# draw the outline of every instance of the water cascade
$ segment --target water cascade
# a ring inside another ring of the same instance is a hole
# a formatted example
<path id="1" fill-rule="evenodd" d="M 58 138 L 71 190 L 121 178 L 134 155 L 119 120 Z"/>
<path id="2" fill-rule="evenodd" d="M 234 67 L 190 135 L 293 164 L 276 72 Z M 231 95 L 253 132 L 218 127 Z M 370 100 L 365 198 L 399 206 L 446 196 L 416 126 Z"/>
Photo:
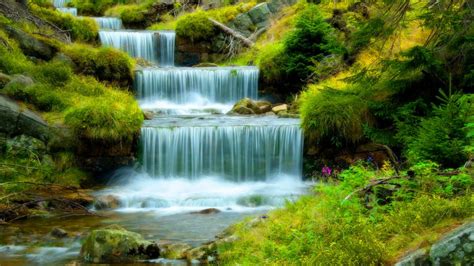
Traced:
<path id="1" fill-rule="evenodd" d="M 253 98 L 257 98 L 258 90 L 258 78 L 259 70 L 255 67 L 209 67 L 205 68 L 146 68 L 136 72 L 136 90 L 141 100 L 146 101 L 168 100 L 172 102 L 181 104 L 190 103 L 201 97 L 216 103 L 233 103 L 245 97 Z"/>
<path id="2" fill-rule="evenodd" d="M 57 10 L 63 13 L 69 14 L 73 16 L 77 16 L 78 12 L 77 13 L 77 8 L 70 8 L 62 7 L 58 7 Z"/>
<path id="3" fill-rule="evenodd" d="M 73 0 L 54 0 L 53 3 L 54 7 L 58 8 L 62 7 L 66 7 L 66 5 L 70 3 Z"/>
<path id="4" fill-rule="evenodd" d="M 233 182 L 256 181 L 266 181 L 282 175 L 300 177 L 302 163 L 301 159 L 303 143 L 302 133 L 297 120 L 293 119 L 224 117 L 217 118 L 195 119 L 182 119 L 160 120 L 145 124 L 141 131 L 142 147 L 142 160 L 145 171 L 151 175 L 162 178 L 183 177 L 190 179 L 196 179 L 206 176 L 216 176 Z"/>
<path id="5" fill-rule="evenodd" d="M 175 63 L 169 61 L 174 59 L 174 42 L 175 36 L 174 32 L 165 31 L 161 32 L 157 31 L 132 31 L 128 30 L 116 31 L 104 31 L 99 32 L 100 41 L 105 46 L 114 47 L 122 50 L 126 52 L 131 56 L 137 58 L 142 58 L 156 64 L 167 66 L 173 65 Z M 159 50 L 163 50 L 160 53 Z"/>
<path id="6" fill-rule="evenodd" d="M 122 27 L 122 21 L 120 18 L 110 17 L 92 17 L 97 23 L 98 24 L 100 29 L 111 30 L 120 30 Z"/>

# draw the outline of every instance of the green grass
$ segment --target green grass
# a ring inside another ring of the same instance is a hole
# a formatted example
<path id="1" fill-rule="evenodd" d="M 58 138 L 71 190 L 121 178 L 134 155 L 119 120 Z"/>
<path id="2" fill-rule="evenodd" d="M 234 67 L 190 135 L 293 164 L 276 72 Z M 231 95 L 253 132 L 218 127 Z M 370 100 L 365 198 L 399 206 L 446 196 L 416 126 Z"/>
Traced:
<path id="1" fill-rule="evenodd" d="M 288 203 L 285 208 L 271 212 L 268 219 L 254 227 L 248 226 L 246 222 L 235 225 L 231 230 L 239 238 L 236 242 L 219 246 L 221 263 L 227 265 L 376 265 L 392 263 L 407 250 L 420 245 L 428 245 L 434 241 L 453 224 L 459 223 L 474 216 L 474 197 L 472 193 L 473 181 L 466 183 L 454 194 L 449 192 L 451 181 L 462 175 L 467 176 L 473 173 L 463 169 L 460 175 L 445 176 L 437 175 L 438 169 L 422 163 L 416 170 L 417 175 L 411 182 L 405 178 L 391 183 L 402 186 L 397 192 L 390 196 L 376 196 L 394 185 L 379 186 L 374 194 L 369 194 L 367 209 L 364 197 L 355 194 L 347 200 L 344 199 L 355 190 L 364 186 L 373 178 L 379 178 L 394 175 L 393 170 L 386 168 L 378 171 L 359 165 L 340 174 L 341 182 L 335 181 L 316 186 L 314 195 L 306 196 L 293 203 Z M 388 204 L 381 203 L 389 200 Z"/>

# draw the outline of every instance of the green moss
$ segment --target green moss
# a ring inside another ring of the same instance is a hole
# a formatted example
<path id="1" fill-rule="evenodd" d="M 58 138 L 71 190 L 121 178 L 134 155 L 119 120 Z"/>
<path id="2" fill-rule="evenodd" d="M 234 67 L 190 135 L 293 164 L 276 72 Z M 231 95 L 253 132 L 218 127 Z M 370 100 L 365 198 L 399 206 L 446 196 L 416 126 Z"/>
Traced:
<path id="1" fill-rule="evenodd" d="M 63 47 L 63 52 L 72 59 L 72 60 L 76 65 L 76 71 L 80 73 L 97 77 L 99 80 L 114 84 L 121 87 L 130 87 L 133 82 L 133 75 L 134 61 L 125 53 L 113 48 L 94 48 L 86 45 L 78 44 L 74 44 Z"/>
<path id="2" fill-rule="evenodd" d="M 56 25 L 61 29 L 69 31 L 73 40 L 89 42 L 95 42 L 97 38 L 98 34 L 98 26 L 96 22 L 92 19 L 88 18 L 80 18 L 72 16 L 73 15 L 63 13 L 53 9 L 46 8 L 31 4 L 30 7 L 31 11 L 36 15 Z"/>
<path id="3" fill-rule="evenodd" d="M 73 0 L 72 5 L 77 8 L 79 13 L 84 15 L 95 16 L 100 16 L 109 8 L 117 4 L 124 4 L 133 2 L 135 1 L 129 0 Z"/>

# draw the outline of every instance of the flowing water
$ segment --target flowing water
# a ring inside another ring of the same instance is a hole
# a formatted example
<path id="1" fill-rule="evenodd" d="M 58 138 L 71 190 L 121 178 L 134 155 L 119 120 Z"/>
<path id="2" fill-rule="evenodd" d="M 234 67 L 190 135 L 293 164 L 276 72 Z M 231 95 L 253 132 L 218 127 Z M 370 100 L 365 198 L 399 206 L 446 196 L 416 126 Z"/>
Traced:
<path id="1" fill-rule="evenodd" d="M 92 17 L 97 23 L 98 24 L 100 29 L 105 30 L 118 30 L 122 29 L 122 21 L 120 18 L 110 17 Z"/>
<path id="2" fill-rule="evenodd" d="M 225 228 L 247 216 L 261 215 L 271 209 L 282 206 L 286 201 L 295 199 L 306 192 L 308 186 L 302 180 L 303 136 L 298 119 L 285 119 L 274 116 L 233 116 L 225 115 L 236 101 L 245 97 L 258 99 L 258 69 L 254 67 L 224 67 L 202 68 L 174 67 L 175 33 L 168 31 L 137 31 L 121 30 L 119 21 L 109 18 L 96 19 L 103 29 L 115 30 L 100 30 L 100 39 L 103 45 L 119 48 L 135 57 L 145 59 L 159 66 L 140 69 L 136 71 L 135 88 L 142 108 L 155 114 L 152 120 L 145 121 L 141 131 L 139 154 L 140 161 L 137 167 L 117 170 L 111 178 L 107 187 L 95 192 L 96 196 L 112 195 L 119 201 L 119 208 L 112 210 L 98 212 L 104 217 L 52 218 L 23 221 L 14 227 L 0 227 L 0 265 L 54 265 L 77 264 L 81 240 L 90 230 L 109 224 L 119 224 L 127 229 L 142 234 L 146 239 L 169 242 L 184 242 L 195 246 L 211 240 Z M 58 241 L 48 234 L 55 227 L 60 227 L 77 236 Z M 210 214 L 195 213 L 208 208 L 216 208 L 221 212 Z M 173 260 L 172 265 L 178 265 L 183 262 Z"/>
<path id="3" fill-rule="evenodd" d="M 57 10 L 63 13 L 69 14 L 75 16 L 77 16 L 78 13 L 77 8 L 70 8 L 62 7 L 58 7 Z"/>
<path id="4" fill-rule="evenodd" d="M 99 36 L 101 43 L 105 46 L 118 48 L 126 52 L 132 57 L 144 59 L 152 63 L 162 66 L 174 66 L 174 57 L 175 49 L 174 45 L 175 41 L 175 33 L 167 31 L 133 31 L 129 30 L 111 31 L 103 30 L 99 32 Z"/>
<path id="5" fill-rule="evenodd" d="M 54 0 L 53 3 L 54 7 L 58 8 L 62 7 L 66 7 L 67 4 L 73 1 L 71 0 Z"/>

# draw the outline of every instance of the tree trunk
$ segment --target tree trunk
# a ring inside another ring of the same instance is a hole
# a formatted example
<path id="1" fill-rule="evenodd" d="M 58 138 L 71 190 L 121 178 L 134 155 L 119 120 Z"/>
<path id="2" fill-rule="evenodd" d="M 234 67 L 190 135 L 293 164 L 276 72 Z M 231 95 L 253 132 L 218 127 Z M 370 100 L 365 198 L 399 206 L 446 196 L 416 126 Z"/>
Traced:
<path id="1" fill-rule="evenodd" d="M 255 43 L 238 32 L 217 21 L 213 19 L 209 18 L 208 18 L 211 23 L 220 29 L 224 32 L 232 36 L 241 41 L 247 46 L 251 48 L 254 44 Z"/>

